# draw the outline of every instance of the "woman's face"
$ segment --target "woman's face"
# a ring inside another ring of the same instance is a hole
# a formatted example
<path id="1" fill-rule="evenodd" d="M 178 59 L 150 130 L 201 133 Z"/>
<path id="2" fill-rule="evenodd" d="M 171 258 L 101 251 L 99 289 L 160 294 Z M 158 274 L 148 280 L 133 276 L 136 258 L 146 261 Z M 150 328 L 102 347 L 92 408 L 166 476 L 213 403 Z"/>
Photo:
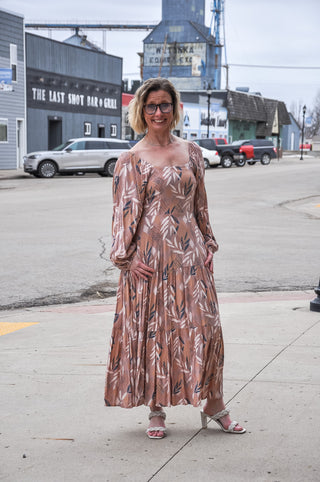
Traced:
<path id="1" fill-rule="evenodd" d="M 144 118 L 146 122 L 149 132 L 160 133 L 170 131 L 171 126 L 173 119 L 173 105 L 171 111 L 168 113 L 162 113 L 159 106 L 156 110 L 154 114 L 147 114 L 144 108 L 143 112 Z M 145 105 L 150 104 L 164 104 L 172 103 L 172 99 L 171 95 L 167 92 L 163 90 L 157 91 L 151 91 L 148 96 L 146 100 Z"/>

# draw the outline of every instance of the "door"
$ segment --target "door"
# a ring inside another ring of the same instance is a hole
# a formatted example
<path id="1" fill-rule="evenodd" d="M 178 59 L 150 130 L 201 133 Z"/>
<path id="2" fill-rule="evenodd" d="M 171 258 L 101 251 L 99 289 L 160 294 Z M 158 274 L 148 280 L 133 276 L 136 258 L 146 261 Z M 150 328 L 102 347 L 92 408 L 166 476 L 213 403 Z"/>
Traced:
<path id="1" fill-rule="evenodd" d="M 16 136 L 17 156 L 17 167 L 19 168 L 23 167 L 23 157 L 26 153 L 25 151 L 25 147 L 24 138 L 25 140 L 24 131 L 24 120 L 22 119 L 16 119 Z"/>
<path id="2" fill-rule="evenodd" d="M 290 150 L 295 150 L 295 133 L 293 132 L 291 132 L 291 141 Z"/>
<path id="3" fill-rule="evenodd" d="M 48 150 L 51 150 L 56 147 L 62 144 L 62 117 L 58 117 L 54 116 L 56 117 L 48 117 Z"/>
<path id="4" fill-rule="evenodd" d="M 86 140 L 79 140 L 81 141 L 76 141 L 72 143 L 64 150 L 59 160 L 60 165 L 62 170 L 79 170 L 84 169 L 87 165 L 87 161 Z"/>
<path id="5" fill-rule="evenodd" d="M 98 137 L 100 138 L 104 138 L 105 136 L 105 125 L 103 124 L 98 124 Z"/>

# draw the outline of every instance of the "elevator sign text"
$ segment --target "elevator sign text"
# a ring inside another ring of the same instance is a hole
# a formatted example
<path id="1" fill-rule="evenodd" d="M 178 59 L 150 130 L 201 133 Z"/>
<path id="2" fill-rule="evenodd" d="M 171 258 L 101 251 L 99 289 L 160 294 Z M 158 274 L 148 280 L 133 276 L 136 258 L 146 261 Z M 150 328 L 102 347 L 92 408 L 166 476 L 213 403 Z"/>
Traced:
<path id="1" fill-rule="evenodd" d="M 144 51 L 144 66 L 148 67 L 165 66 L 192 66 L 194 57 L 205 62 L 206 56 L 206 43 L 170 43 L 165 46 L 159 43 L 160 44 L 145 44 Z"/>

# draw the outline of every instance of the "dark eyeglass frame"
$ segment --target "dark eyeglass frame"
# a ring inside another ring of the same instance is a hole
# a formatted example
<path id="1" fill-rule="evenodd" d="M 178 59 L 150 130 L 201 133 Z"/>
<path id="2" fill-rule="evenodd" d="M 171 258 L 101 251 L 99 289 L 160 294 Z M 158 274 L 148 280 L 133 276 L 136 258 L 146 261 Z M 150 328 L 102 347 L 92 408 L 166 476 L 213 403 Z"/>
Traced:
<path id="1" fill-rule="evenodd" d="M 165 102 L 167 103 L 153 104 L 145 104 L 144 107 L 145 112 L 147 115 L 151 115 L 155 114 L 159 106 L 161 113 L 167 114 L 171 112 L 173 108 L 173 103 L 171 103 Z M 170 108 L 169 110 L 165 110 L 167 109 L 163 106 L 170 106 Z M 149 112 L 148 111 L 151 107 L 152 105 L 153 109 L 153 110 Z"/>

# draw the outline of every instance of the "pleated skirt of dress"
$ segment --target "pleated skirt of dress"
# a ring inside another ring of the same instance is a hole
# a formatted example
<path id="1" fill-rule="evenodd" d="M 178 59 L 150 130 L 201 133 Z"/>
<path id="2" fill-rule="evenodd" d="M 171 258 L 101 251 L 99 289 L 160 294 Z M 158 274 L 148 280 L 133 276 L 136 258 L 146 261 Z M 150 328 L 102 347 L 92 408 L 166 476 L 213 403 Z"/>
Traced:
<path id="1" fill-rule="evenodd" d="M 213 276 L 207 268 L 191 266 L 165 272 L 161 271 L 154 274 L 151 280 L 134 282 L 129 271 L 121 271 L 117 295 L 117 302 L 112 331 L 110 351 L 108 359 L 105 392 L 105 402 L 107 406 L 118 406 L 129 408 L 144 404 L 149 406 L 154 403 L 158 406 L 169 406 L 190 404 L 197 407 L 208 396 L 216 398 L 222 397 L 224 347 L 218 305 Z"/>

